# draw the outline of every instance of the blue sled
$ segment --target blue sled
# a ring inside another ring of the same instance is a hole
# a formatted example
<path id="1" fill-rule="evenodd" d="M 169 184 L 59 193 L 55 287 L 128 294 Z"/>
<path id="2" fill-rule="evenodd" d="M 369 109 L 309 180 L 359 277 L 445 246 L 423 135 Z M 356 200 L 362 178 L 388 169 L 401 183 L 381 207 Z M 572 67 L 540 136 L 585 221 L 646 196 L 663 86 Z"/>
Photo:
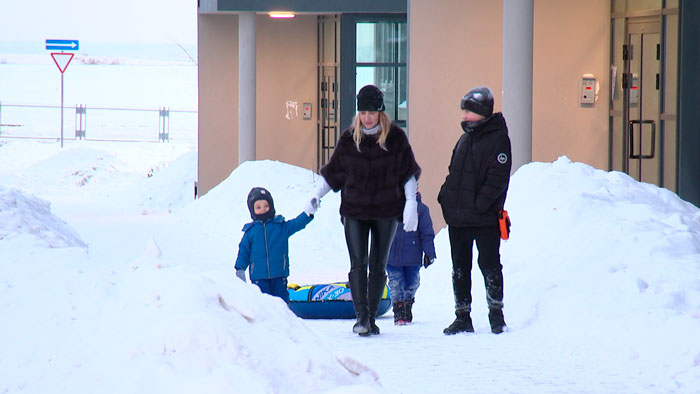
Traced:
<path id="1" fill-rule="evenodd" d="M 355 314 L 351 294 L 347 282 L 343 283 L 339 283 L 308 285 L 301 286 L 294 284 L 290 284 L 288 288 L 290 300 L 289 307 L 298 317 L 306 319 L 355 319 Z M 377 313 L 377 317 L 386 313 L 391 307 L 390 293 L 387 284 L 384 290 Z"/>

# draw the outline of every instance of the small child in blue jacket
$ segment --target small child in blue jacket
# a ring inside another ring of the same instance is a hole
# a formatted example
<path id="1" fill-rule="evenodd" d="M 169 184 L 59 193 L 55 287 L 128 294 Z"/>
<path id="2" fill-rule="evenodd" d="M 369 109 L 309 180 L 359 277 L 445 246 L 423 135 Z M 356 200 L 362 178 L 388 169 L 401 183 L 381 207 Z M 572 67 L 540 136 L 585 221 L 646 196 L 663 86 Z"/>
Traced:
<path id="1" fill-rule="evenodd" d="M 387 271 L 395 325 L 403 325 L 413 322 L 412 307 L 415 301 L 415 295 L 420 284 L 420 278 L 419 271 L 422 265 L 426 268 L 432 263 L 436 257 L 434 241 L 435 235 L 429 209 L 421 200 L 421 195 L 418 191 L 416 198 L 418 205 L 418 231 L 406 232 L 401 225 L 397 226 L 397 230 L 391 247 L 387 265 Z"/>
<path id="2" fill-rule="evenodd" d="M 235 263 L 236 275 L 245 282 L 245 270 L 248 269 L 251 282 L 259 287 L 261 292 L 282 298 L 288 305 L 289 299 L 287 287 L 287 279 L 289 272 L 288 240 L 291 235 L 304 228 L 313 218 L 317 205 L 309 202 L 302 213 L 292 220 L 286 221 L 284 217 L 280 215 L 275 216 L 274 202 L 270 193 L 264 187 L 254 187 L 249 193 L 247 199 L 247 205 L 253 221 L 244 225 L 242 230 L 244 234 L 239 244 L 238 255 Z"/>

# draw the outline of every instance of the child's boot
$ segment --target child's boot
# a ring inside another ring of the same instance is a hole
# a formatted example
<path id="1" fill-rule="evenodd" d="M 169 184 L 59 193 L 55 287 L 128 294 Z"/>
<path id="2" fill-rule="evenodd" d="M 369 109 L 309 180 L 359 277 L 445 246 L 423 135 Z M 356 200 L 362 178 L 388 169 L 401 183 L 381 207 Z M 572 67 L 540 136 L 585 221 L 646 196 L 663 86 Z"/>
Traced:
<path id="1" fill-rule="evenodd" d="M 394 303 L 393 302 L 394 324 L 397 325 L 403 325 L 405 324 L 404 315 L 405 310 L 403 301 L 398 301 Z"/>
<path id="2" fill-rule="evenodd" d="M 408 323 L 412 323 L 413 318 L 412 311 L 412 306 L 415 302 L 415 298 L 412 298 L 405 301 L 404 304 L 405 311 L 404 316 L 404 320 Z"/>

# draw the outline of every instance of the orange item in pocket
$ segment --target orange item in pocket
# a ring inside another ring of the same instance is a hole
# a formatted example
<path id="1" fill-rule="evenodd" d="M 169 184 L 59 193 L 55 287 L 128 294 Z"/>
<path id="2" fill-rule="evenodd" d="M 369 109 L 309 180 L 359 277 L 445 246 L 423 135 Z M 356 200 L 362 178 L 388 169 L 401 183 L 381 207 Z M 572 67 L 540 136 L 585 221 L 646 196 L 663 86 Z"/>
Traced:
<path id="1" fill-rule="evenodd" d="M 510 229 L 511 223 L 510 219 L 506 210 L 500 210 L 498 214 L 499 224 L 501 239 L 505 240 L 509 239 Z"/>

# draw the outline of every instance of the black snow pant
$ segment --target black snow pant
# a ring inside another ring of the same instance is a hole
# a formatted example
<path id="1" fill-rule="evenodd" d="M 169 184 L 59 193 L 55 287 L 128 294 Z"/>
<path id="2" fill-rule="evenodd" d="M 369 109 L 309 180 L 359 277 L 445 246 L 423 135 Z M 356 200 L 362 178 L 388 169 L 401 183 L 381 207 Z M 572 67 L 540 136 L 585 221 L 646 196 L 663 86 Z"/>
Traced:
<path id="1" fill-rule="evenodd" d="M 470 312 L 472 300 L 471 293 L 471 273 L 473 253 L 473 245 L 475 240 L 478 251 L 478 264 L 484 278 L 487 300 L 489 309 L 503 309 L 503 278 L 499 252 L 500 244 L 500 232 L 498 227 L 460 227 L 448 226 L 449 235 L 453 265 L 453 272 L 452 277 L 456 311 L 465 311 Z"/>
<path id="2" fill-rule="evenodd" d="M 351 268 L 348 276 L 353 303 L 358 320 L 367 316 L 373 320 L 376 315 L 386 283 L 386 266 L 390 249 L 396 230 L 398 221 L 394 219 L 383 219 L 361 220 L 345 217 L 344 222 L 345 235 L 351 263 Z M 371 237 L 371 247 L 368 247 L 370 235 Z"/>

